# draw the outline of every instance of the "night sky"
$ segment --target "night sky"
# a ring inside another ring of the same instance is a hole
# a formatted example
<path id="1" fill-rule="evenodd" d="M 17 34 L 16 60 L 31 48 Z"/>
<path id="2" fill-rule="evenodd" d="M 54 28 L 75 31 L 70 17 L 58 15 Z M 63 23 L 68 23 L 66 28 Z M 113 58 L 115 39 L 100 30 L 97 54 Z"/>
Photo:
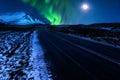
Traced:
<path id="1" fill-rule="evenodd" d="M 41 15 L 45 17 L 47 19 L 53 24 L 86 24 L 99 23 L 103 23 L 120 22 L 120 0 L 0 0 L 0 13 L 1 15 L 7 13 L 15 12 L 19 12 L 23 11 L 29 14 L 38 18 L 40 18 Z M 88 9 L 81 8 L 83 4 L 87 4 L 88 8 Z"/>

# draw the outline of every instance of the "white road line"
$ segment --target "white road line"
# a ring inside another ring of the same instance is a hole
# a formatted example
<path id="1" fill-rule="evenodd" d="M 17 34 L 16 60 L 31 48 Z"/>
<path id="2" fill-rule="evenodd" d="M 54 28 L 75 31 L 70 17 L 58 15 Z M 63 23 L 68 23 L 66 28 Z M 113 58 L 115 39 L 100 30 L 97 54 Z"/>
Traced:
<path id="1" fill-rule="evenodd" d="M 101 54 L 92 50 L 85 47 L 81 46 L 77 44 L 75 44 L 70 41 L 67 41 L 69 40 L 56 36 L 59 38 L 73 45 L 82 49 L 95 55 L 109 61 L 114 63 L 120 65 L 120 62 L 119 62 L 114 59 L 107 56 Z"/>
<path id="2" fill-rule="evenodd" d="M 99 41 L 89 38 L 91 37 L 88 38 L 79 36 L 72 34 L 68 34 L 69 36 L 80 39 L 88 41 L 95 43 L 100 44 L 111 47 L 118 48 L 119 50 L 120 46 L 111 44 L 106 42 Z"/>
<path id="3" fill-rule="evenodd" d="M 89 73 L 87 74 L 93 76 L 93 74 L 91 73 L 82 66 L 81 65 L 81 64 L 76 61 L 70 56 L 66 54 L 63 54 L 68 58 L 72 61 L 72 62 L 78 66 L 86 72 Z M 62 49 L 58 48 L 59 47 L 57 46 L 52 42 L 48 40 L 48 42 L 50 42 L 55 48 L 56 46 L 56 49 L 60 50 L 59 51 L 59 52 L 64 53 L 64 51 Z M 93 80 L 96 80 L 94 76 Z"/>

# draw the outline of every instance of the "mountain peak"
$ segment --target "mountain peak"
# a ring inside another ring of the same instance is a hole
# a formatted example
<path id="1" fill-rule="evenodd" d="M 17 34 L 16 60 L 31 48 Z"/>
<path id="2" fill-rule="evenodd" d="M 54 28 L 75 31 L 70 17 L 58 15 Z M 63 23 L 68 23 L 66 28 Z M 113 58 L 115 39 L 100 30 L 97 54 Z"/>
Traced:
<path id="1" fill-rule="evenodd" d="M 45 24 L 43 21 L 35 18 L 33 18 L 29 15 L 24 12 L 17 12 L 13 13 L 7 13 L 3 15 L 0 15 L 0 22 L 7 24 L 12 24 L 15 25 L 13 24 L 18 25 L 24 25 L 37 24 Z"/>

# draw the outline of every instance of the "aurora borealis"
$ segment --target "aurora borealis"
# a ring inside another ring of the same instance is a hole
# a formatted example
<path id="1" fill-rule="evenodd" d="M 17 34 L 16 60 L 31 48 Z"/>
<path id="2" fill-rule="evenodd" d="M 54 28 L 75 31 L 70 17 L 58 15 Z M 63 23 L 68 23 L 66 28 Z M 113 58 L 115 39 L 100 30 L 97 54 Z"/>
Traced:
<path id="1" fill-rule="evenodd" d="M 30 15 L 34 18 L 40 19 L 40 20 L 44 21 L 49 24 L 50 21 L 52 25 L 64 25 L 71 24 L 69 25 L 78 24 L 85 24 L 102 23 L 113 23 L 120 22 L 120 4 L 120 0 L 86 0 L 1 0 L 0 3 L 0 15 L 2 15 L 8 13 L 24 12 Z M 90 7 L 87 10 L 80 7 L 84 4 L 86 4 Z"/>
<path id="2" fill-rule="evenodd" d="M 70 11 L 71 7 L 70 3 L 71 4 L 69 0 L 63 0 L 65 1 L 57 0 L 23 0 L 23 2 L 28 4 L 35 8 L 39 13 L 40 14 L 46 17 L 51 23 L 51 24 L 55 25 L 62 24 L 70 22 L 70 17 L 68 16 L 71 16 L 71 12 Z"/>

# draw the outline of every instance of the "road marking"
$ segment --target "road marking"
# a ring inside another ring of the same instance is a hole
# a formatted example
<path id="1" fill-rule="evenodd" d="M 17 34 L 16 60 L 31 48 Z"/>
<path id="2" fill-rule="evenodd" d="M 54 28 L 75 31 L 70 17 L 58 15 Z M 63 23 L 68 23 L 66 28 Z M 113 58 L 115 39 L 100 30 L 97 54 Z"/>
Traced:
<path id="1" fill-rule="evenodd" d="M 66 54 L 63 54 L 68 58 L 69 58 L 72 62 L 78 66 L 83 70 L 89 74 L 87 75 L 89 75 L 94 79 L 92 80 L 96 80 L 95 76 L 87 70 L 82 66 L 79 64 L 81 63 L 79 63 L 70 56 Z M 47 40 L 48 42 L 52 44 L 55 48 L 59 50 L 59 52 L 63 53 L 65 52 L 61 49 L 57 47 L 59 46 L 57 46 L 52 42 L 49 40 Z"/>
<path id="2" fill-rule="evenodd" d="M 120 66 L 120 62 L 119 62 L 114 59 L 107 56 L 101 54 L 92 50 L 85 47 L 81 46 L 77 44 L 75 44 L 70 41 L 68 41 L 68 40 L 57 36 L 57 38 L 59 38 L 71 44 L 72 45 L 73 45 L 82 49 L 95 55 L 109 61 L 116 64 Z"/>

